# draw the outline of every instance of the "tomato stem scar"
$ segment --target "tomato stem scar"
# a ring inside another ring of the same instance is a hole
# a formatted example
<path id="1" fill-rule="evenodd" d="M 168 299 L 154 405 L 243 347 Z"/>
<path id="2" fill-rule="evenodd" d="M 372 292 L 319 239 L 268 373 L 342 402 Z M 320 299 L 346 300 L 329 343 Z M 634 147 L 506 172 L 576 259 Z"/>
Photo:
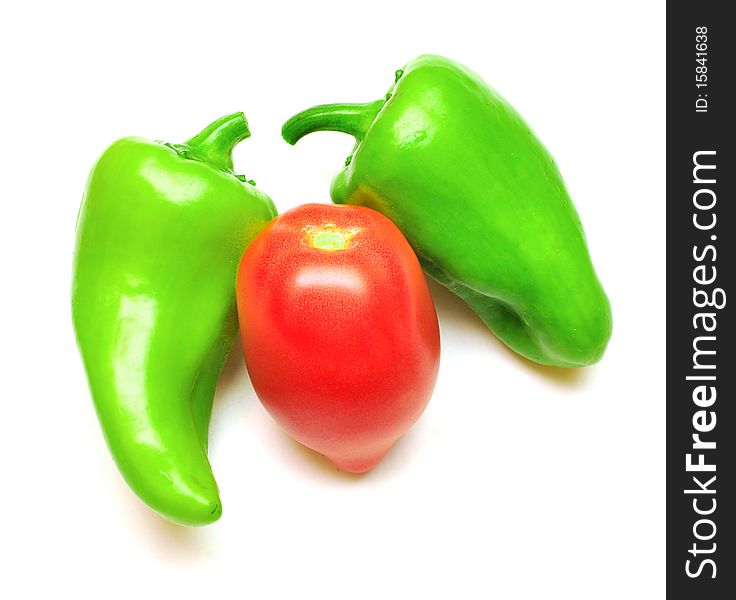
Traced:
<path id="1" fill-rule="evenodd" d="M 314 248 L 325 251 L 331 251 L 342 250 L 352 248 L 355 244 L 353 238 L 360 230 L 360 228 L 342 228 L 330 223 L 322 226 L 305 228 L 305 235 L 308 245 Z"/>

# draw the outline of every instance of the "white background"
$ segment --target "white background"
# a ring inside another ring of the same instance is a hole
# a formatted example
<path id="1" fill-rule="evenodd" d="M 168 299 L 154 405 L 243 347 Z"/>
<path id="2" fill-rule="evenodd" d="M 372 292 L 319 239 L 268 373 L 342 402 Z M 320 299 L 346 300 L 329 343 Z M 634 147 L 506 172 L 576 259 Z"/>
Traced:
<path id="1" fill-rule="evenodd" d="M 118 3 L 4 3 L 0 11 L 2 191 L 0 201 L 2 396 L 2 510 L 2 598 L 351 598 L 651 599 L 664 597 L 664 2 L 620 1 L 611 9 L 592 2 L 306 2 L 280 6 L 273 2 L 147 2 Z M 557 159 L 586 228 L 592 256 L 614 308 L 614 336 L 603 362 L 580 372 L 551 372 L 514 357 L 459 300 L 433 284 L 444 347 L 436 393 L 422 419 L 373 472 L 361 477 L 344 475 L 282 434 L 253 395 L 238 347 L 229 361 L 219 386 L 211 432 L 211 458 L 225 507 L 220 523 L 191 530 L 166 523 L 129 493 L 107 451 L 89 397 L 70 322 L 70 274 L 76 212 L 90 166 L 110 141 L 127 134 L 181 142 L 217 116 L 243 109 L 254 135 L 235 150 L 236 169 L 257 181 L 282 211 L 305 202 L 328 202 L 328 186 L 353 144 L 348 135 L 314 133 L 292 148 L 280 139 L 280 124 L 298 110 L 322 102 L 371 100 L 383 95 L 401 64 L 423 52 L 442 53 L 472 67 L 519 109 Z"/>

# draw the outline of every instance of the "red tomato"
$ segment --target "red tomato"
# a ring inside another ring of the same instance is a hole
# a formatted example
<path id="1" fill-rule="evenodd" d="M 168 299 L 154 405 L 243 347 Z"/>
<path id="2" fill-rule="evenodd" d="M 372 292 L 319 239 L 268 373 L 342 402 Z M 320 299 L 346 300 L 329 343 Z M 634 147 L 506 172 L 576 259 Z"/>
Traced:
<path id="1" fill-rule="evenodd" d="M 377 464 L 396 441 L 417 420 L 428 403 L 436 381 L 440 350 L 439 330 L 435 309 L 417 258 L 399 229 L 380 213 L 363 207 L 311 204 L 286 212 L 270 223 L 251 244 L 242 259 L 237 277 L 237 302 L 245 357 L 252 384 L 262 403 L 282 428 L 298 441 L 329 458 L 339 468 L 353 473 L 365 472 Z"/>

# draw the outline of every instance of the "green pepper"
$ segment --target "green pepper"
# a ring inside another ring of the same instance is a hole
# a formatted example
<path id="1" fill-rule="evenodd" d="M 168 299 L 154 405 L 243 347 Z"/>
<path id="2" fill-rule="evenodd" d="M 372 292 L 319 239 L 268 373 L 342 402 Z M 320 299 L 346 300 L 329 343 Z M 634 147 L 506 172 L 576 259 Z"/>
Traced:
<path id="1" fill-rule="evenodd" d="M 568 367 L 588 366 L 601 358 L 609 340 L 612 326 L 610 304 L 591 263 L 583 228 L 553 159 L 516 111 L 474 72 L 444 57 L 425 55 L 416 59 L 397 72 L 394 84 L 383 99 L 365 104 L 336 104 L 316 106 L 292 117 L 282 128 L 283 138 L 292 145 L 309 132 L 324 130 L 343 132 L 354 136 L 357 142 L 344 168 L 334 179 L 330 193 L 334 202 L 363 205 L 384 213 L 399 226 L 420 258 L 424 271 L 462 298 L 503 342 L 520 354 L 540 364 Z"/>
<path id="2" fill-rule="evenodd" d="M 211 523 L 221 516 L 220 496 L 207 456 L 207 433 L 217 380 L 237 331 L 235 280 L 240 257 L 249 243 L 277 213 L 270 198 L 242 176 L 233 174 L 232 148 L 250 133 L 242 112 L 220 118 L 184 144 L 169 144 L 130 137 L 114 142 L 99 159 L 91 173 L 78 217 L 72 296 L 73 321 L 94 404 L 111 453 L 128 484 L 144 502 L 170 520 L 190 526 Z"/>

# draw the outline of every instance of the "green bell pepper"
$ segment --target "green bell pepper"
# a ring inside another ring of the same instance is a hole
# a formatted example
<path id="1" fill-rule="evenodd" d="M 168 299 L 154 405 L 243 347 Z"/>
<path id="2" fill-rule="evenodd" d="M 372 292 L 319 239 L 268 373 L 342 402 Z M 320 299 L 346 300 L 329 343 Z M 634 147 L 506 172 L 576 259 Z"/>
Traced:
<path id="1" fill-rule="evenodd" d="M 609 341 L 612 325 L 610 305 L 591 262 L 581 223 L 553 159 L 516 111 L 474 72 L 444 57 L 425 55 L 416 59 L 397 72 L 395 83 L 383 99 L 365 104 L 335 104 L 313 107 L 292 117 L 284 126 L 281 134 L 291 145 L 310 132 L 324 130 L 345 132 L 356 138 L 355 148 L 331 186 L 333 202 L 357 204 L 377 209 L 398 224 L 420 258 L 424 271 L 462 298 L 503 342 L 520 354 L 540 364 L 568 367 L 586 366 L 600 359 Z"/>
<path id="2" fill-rule="evenodd" d="M 237 331 L 234 287 L 238 262 L 248 244 L 276 213 L 272 200 L 242 176 L 233 174 L 232 147 L 250 134 L 242 112 L 220 118 L 184 144 L 168 144 L 130 137 L 115 142 L 105 151 L 91 172 L 78 217 L 72 296 L 73 323 L 96 410 L 111 453 L 128 484 L 144 502 L 170 520 L 190 526 L 211 523 L 221 516 L 221 501 L 207 456 L 207 433 L 217 380 Z"/>

